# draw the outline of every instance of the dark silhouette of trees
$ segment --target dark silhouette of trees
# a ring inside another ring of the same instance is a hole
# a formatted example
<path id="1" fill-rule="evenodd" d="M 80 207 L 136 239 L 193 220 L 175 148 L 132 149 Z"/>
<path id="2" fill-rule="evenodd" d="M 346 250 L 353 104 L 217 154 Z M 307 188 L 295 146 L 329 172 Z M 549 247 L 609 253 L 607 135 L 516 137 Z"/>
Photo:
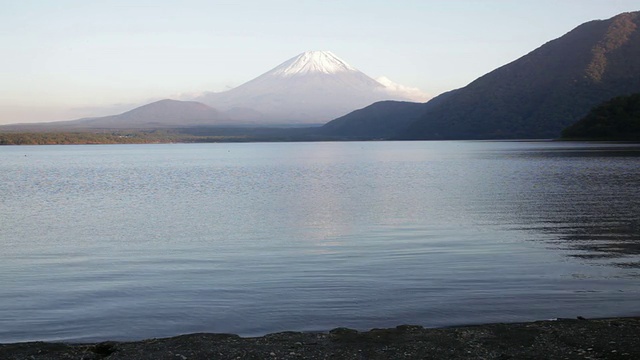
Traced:
<path id="1" fill-rule="evenodd" d="M 610 140 L 640 140 L 640 93 L 627 96 L 619 96 L 607 101 L 592 109 L 587 116 L 562 131 L 562 137 L 570 139 L 587 139 Z"/>

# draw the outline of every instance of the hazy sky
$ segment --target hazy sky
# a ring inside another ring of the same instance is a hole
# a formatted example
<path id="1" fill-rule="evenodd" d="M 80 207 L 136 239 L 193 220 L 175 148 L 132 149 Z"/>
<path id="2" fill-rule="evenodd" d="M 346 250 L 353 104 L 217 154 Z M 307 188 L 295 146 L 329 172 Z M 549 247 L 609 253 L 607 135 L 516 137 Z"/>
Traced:
<path id="1" fill-rule="evenodd" d="M 371 77 L 385 76 L 400 84 L 419 88 L 432 95 L 463 86 L 480 76 L 525 54 L 587 21 L 608 18 L 622 12 L 640 10 L 639 0 L 483 0 L 325 1 L 285 0 L 206 1 L 202 0 L 164 1 L 111 0 L 107 1 L 36 0 L 0 0 L 0 123 L 62 120 L 118 113 L 151 100 L 207 91 L 220 91 L 242 84 L 306 50 L 329 50 Z"/>

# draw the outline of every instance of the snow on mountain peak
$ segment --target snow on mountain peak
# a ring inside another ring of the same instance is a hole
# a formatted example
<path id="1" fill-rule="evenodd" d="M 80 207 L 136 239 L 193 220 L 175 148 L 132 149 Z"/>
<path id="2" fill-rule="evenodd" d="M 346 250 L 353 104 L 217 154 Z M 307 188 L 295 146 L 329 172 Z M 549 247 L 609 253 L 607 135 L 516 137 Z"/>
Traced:
<path id="1" fill-rule="evenodd" d="M 283 63 L 271 71 L 271 74 L 285 77 L 313 73 L 333 74 L 342 72 L 355 71 L 359 71 L 329 51 L 307 51 Z"/>
<path id="2" fill-rule="evenodd" d="M 195 99 L 222 111 L 233 112 L 231 116 L 248 120 L 276 124 L 294 123 L 299 124 L 316 124 L 334 119 L 356 109 L 364 107 L 377 101 L 388 100 L 410 101 L 419 90 L 402 86 L 384 78 L 377 81 L 348 64 L 329 51 L 307 51 L 290 59 L 261 75 L 239 86 L 224 92 L 216 93 L 207 93 Z"/>

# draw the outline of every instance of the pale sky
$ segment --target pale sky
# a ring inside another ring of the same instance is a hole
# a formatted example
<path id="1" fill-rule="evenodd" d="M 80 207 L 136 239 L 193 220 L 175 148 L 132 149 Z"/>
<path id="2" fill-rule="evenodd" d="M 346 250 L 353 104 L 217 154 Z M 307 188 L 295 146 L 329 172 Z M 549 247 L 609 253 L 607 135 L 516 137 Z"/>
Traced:
<path id="1" fill-rule="evenodd" d="M 623 12 L 640 10 L 639 0 L 540 0 L 536 1 L 504 0 L 388 0 L 351 1 L 347 0 L 253 0 L 221 1 L 187 0 L 180 1 L 96 0 L 0 0 L 0 124 L 42 121 L 70 120 L 81 117 L 115 114 L 154 100 L 207 91 L 223 91 L 252 79 L 306 50 L 329 50 L 371 77 L 384 76 L 399 84 L 418 88 L 433 96 L 445 91 L 461 87 L 490 71 L 522 56 L 549 41 L 561 36 L 582 23 L 597 19 L 606 19 Z"/>

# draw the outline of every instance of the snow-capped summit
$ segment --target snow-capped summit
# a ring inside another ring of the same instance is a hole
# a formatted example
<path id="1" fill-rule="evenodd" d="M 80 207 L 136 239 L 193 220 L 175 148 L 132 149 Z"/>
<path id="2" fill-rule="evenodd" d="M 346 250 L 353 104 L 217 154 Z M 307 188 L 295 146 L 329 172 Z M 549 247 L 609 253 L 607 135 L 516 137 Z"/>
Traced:
<path id="1" fill-rule="evenodd" d="M 333 74 L 350 71 L 357 71 L 357 70 L 331 52 L 329 51 L 307 51 L 283 63 L 271 71 L 272 75 L 291 76 L 302 75 L 310 73 L 318 73 Z"/>
<path id="2" fill-rule="evenodd" d="M 217 93 L 207 93 L 193 99 L 233 115 L 238 122 L 248 122 L 266 124 L 320 124 L 381 100 L 422 101 L 409 96 L 410 92 L 400 85 L 387 81 L 382 83 L 366 75 L 329 51 L 307 51 L 292 58 L 256 78 L 228 91 Z"/>

